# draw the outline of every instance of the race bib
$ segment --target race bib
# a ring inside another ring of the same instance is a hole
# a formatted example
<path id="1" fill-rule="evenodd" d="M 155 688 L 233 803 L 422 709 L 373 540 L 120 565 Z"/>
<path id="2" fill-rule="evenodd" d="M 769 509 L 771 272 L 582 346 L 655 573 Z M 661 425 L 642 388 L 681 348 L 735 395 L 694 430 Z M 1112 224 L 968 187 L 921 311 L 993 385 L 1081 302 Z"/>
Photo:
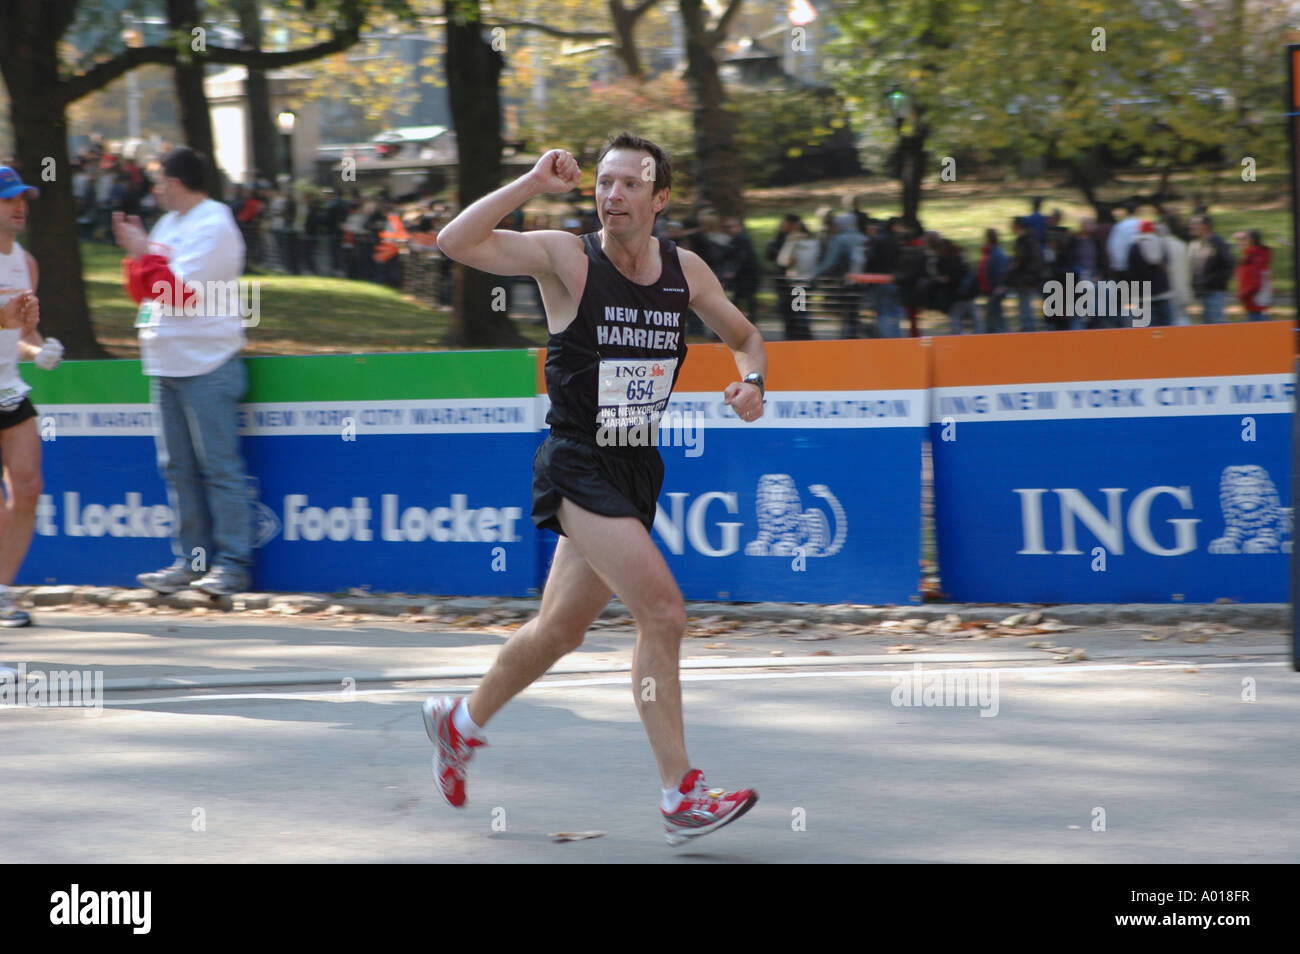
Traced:
<path id="1" fill-rule="evenodd" d="M 678 358 L 661 359 L 609 359 L 600 361 L 598 383 L 598 426 L 618 429 L 643 426 L 657 421 L 666 408 L 671 391 Z"/>
<path id="2" fill-rule="evenodd" d="M 146 300 L 141 303 L 136 316 L 135 327 L 154 327 L 160 323 L 161 307 L 161 302 L 154 300 Z"/>

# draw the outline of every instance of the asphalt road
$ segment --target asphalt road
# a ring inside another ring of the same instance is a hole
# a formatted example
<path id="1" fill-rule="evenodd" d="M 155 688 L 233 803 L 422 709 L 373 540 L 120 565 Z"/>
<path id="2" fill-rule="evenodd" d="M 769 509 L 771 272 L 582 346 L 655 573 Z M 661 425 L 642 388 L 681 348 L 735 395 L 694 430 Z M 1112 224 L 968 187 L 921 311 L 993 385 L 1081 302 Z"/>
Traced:
<path id="1" fill-rule="evenodd" d="M 1090 658 L 1066 665 L 1013 641 L 934 645 L 901 656 L 869 642 L 805 642 L 732 633 L 726 650 L 684 649 L 699 667 L 685 675 L 688 750 L 713 784 L 757 787 L 761 801 L 738 823 L 676 850 L 665 845 L 658 822 L 658 775 L 634 709 L 626 672 L 550 676 L 516 699 L 490 726 L 489 743 L 471 764 L 468 807 L 453 811 L 437 795 L 418 705 L 428 691 L 467 689 L 473 678 L 389 682 L 338 677 L 396 666 L 482 665 L 505 635 L 440 633 L 398 622 L 329 626 L 318 621 L 144 618 L 46 613 L 41 627 L 0 634 L 0 659 L 36 668 L 96 667 L 111 686 L 154 679 L 270 680 L 273 673 L 317 672 L 308 685 L 113 689 L 101 709 L 0 708 L 8 772 L 0 773 L 0 827 L 7 832 L 6 859 L 21 862 L 1234 862 L 1294 862 L 1300 855 L 1295 819 L 1300 686 L 1279 633 L 1246 633 L 1201 644 L 1144 643 L 1114 631 L 1071 634 Z M 618 666 L 632 646 L 626 634 L 598 633 L 570 661 L 572 670 Z M 962 705 L 940 704 L 924 691 L 954 687 L 948 673 L 985 692 Z M 604 836 L 570 844 L 552 841 L 552 832 L 592 830 Z M 837 656 L 807 656 L 830 644 Z"/>

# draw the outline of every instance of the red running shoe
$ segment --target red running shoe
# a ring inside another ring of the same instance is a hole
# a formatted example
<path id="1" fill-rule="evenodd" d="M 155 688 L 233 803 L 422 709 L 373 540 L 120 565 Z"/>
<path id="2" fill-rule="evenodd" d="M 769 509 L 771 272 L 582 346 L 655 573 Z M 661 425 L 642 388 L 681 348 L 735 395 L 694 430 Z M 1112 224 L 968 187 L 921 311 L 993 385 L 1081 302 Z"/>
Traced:
<path id="1" fill-rule="evenodd" d="M 452 697 L 431 697 L 424 702 L 422 709 L 426 732 L 437 748 L 435 759 L 435 771 L 443 797 L 451 807 L 463 807 L 466 801 L 466 767 L 473 755 L 473 749 L 487 744 L 482 741 L 465 737 L 456 730 L 452 716 L 459 700 Z"/>
<path id="2" fill-rule="evenodd" d="M 758 793 L 751 789 L 729 792 L 719 788 L 708 788 L 702 770 L 692 769 L 684 778 L 678 789 L 684 796 L 675 813 L 663 812 L 665 834 L 669 845 L 676 846 L 691 838 L 698 837 L 718 829 L 742 816 L 758 801 Z"/>

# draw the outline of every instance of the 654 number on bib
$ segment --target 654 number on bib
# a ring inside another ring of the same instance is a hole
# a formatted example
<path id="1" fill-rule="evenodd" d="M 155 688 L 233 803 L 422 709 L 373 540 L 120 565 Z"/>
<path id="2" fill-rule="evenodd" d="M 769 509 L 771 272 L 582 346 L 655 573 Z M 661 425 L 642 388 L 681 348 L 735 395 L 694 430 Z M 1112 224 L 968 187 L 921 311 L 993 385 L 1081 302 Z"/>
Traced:
<path id="1" fill-rule="evenodd" d="M 658 418 L 666 407 L 671 391 L 677 362 L 676 358 L 661 359 L 607 359 L 600 362 L 598 382 L 598 426 L 616 428 L 641 426 Z"/>

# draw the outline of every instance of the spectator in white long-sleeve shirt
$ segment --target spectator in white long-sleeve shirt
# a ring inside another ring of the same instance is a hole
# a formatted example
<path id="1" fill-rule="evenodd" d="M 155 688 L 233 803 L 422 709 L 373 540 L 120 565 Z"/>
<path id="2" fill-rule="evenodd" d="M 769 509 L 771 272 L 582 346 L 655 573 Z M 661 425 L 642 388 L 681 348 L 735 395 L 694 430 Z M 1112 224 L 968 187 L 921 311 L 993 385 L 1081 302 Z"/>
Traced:
<path id="1" fill-rule="evenodd" d="M 1137 214 L 1138 204 L 1131 200 L 1125 204 L 1126 217 L 1111 228 L 1107 241 L 1107 255 L 1113 279 L 1123 281 L 1128 270 L 1129 256 L 1130 249 L 1138 236 L 1142 221 Z"/>
<path id="2" fill-rule="evenodd" d="M 114 216 L 114 233 L 128 255 L 128 291 L 140 305 L 138 324 L 143 372 L 151 377 L 153 403 L 161 423 L 156 435 L 159 463 L 172 503 L 173 566 L 137 577 L 142 585 L 166 594 L 190 585 L 209 594 L 227 596 L 249 587 L 252 555 L 251 514 L 237 428 L 237 405 L 246 388 L 246 373 L 240 354 L 245 342 L 238 284 L 244 266 L 245 244 L 229 207 L 208 197 L 203 187 L 205 161 L 199 153 L 181 146 L 165 156 L 156 190 L 160 207 L 168 211 L 147 236 L 136 217 Z"/>

